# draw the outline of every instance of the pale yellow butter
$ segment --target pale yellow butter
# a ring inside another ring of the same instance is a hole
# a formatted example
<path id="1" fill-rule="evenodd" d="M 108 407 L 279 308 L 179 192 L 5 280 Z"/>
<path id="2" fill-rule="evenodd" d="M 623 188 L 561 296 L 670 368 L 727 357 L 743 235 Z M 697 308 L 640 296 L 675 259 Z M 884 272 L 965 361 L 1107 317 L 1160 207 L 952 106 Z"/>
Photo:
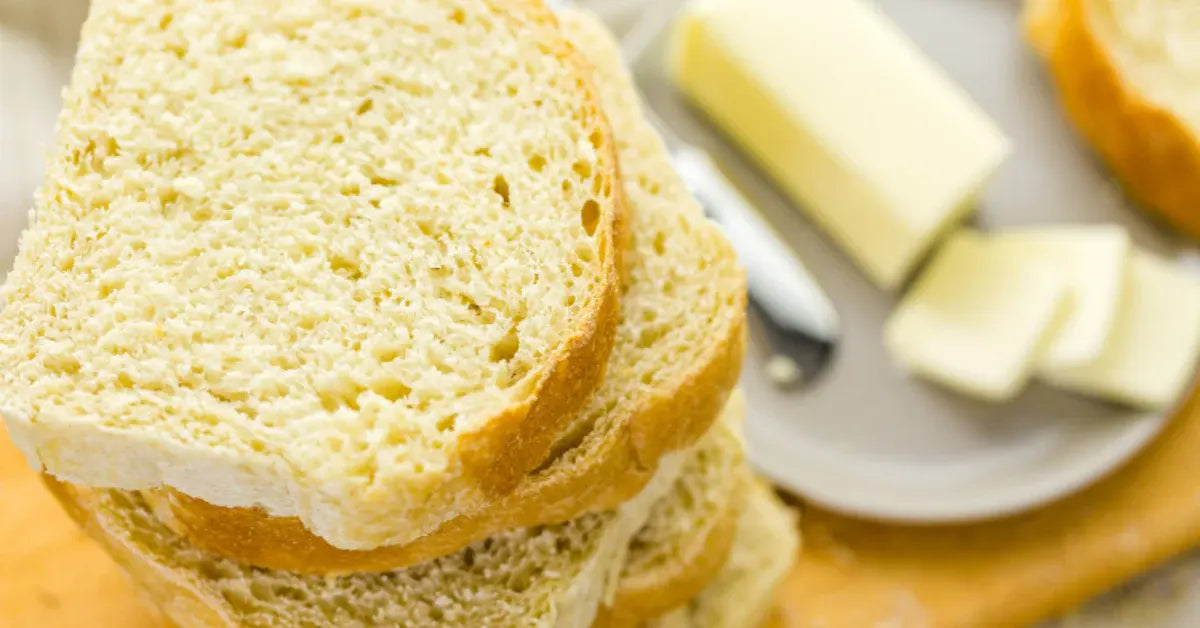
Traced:
<path id="1" fill-rule="evenodd" d="M 1090 364 L 1040 373 L 1041 377 L 1051 384 L 1084 394 L 1101 397 L 1148 409 L 1162 408 L 1176 402 L 1193 380 L 1200 347 L 1200 282 L 1166 261 L 1145 252 L 1135 251 L 1130 259 L 1126 286 L 1111 334 L 1101 355 Z"/>
<path id="2" fill-rule="evenodd" d="M 1009 152 L 1008 141 L 984 113 L 877 10 L 861 0 L 717 0 L 692 4 L 677 23 L 672 37 L 670 71 L 675 83 L 837 241 L 872 280 L 886 288 L 899 286 L 935 239 L 949 226 L 970 211 L 972 199 Z"/>
<path id="3" fill-rule="evenodd" d="M 1051 371 L 1091 363 L 1099 357 L 1107 345 L 1124 289 L 1128 259 L 1131 246 L 1127 231 L 1118 225 L 1096 224 L 1092 225 L 1059 225 L 1013 229 L 997 232 L 993 237 L 994 245 L 1003 249 L 1002 254 L 1050 265 L 1064 276 L 1068 286 L 1068 302 L 1051 332 L 1048 344 L 1038 361 L 1037 371 Z"/>
<path id="4" fill-rule="evenodd" d="M 889 352 L 898 363 L 917 374 L 964 393 L 989 400 L 999 401 L 1013 397 L 1026 383 L 1067 295 L 1067 282 L 1051 265 L 1013 255 L 978 233 L 963 230 L 948 239 L 886 322 L 884 337 Z"/>

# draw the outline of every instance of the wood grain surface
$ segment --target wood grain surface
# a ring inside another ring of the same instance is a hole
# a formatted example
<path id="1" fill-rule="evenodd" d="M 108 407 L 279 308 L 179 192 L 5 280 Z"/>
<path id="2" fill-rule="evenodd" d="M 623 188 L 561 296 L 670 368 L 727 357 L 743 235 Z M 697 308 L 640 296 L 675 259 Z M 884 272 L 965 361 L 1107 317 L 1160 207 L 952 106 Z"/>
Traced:
<path id="1" fill-rule="evenodd" d="M 7 628 L 147 628 L 154 625 L 150 615 L 142 608 L 132 587 L 114 563 L 63 512 L 0 428 L 0 626 Z"/>

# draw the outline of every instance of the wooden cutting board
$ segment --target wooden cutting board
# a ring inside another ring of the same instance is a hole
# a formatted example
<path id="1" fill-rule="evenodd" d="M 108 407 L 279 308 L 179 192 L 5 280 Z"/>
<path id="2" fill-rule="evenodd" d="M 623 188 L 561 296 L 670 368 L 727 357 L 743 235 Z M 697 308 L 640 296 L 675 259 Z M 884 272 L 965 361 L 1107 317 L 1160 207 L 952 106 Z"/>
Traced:
<path id="1" fill-rule="evenodd" d="M 1195 395 L 1165 433 L 1148 450 L 1119 472 L 1074 497 L 1019 517 L 971 525 L 936 528 L 899 527 L 865 523 L 807 507 L 801 520 L 805 546 L 797 566 L 779 590 L 776 626 L 802 628 L 850 628 L 882 626 L 905 628 L 1026 625 L 1060 613 L 1200 543 L 1200 395 Z M 148 628 L 155 625 L 121 572 L 63 513 L 7 438 L 0 430 L 0 602 L 0 628 Z"/>
<path id="2" fill-rule="evenodd" d="M 7 437 L 7 433 L 0 428 L 0 579 L 0 626 L 7 628 L 147 628 L 155 625 L 146 611 L 142 609 L 132 587 L 112 561 L 63 512 Z"/>

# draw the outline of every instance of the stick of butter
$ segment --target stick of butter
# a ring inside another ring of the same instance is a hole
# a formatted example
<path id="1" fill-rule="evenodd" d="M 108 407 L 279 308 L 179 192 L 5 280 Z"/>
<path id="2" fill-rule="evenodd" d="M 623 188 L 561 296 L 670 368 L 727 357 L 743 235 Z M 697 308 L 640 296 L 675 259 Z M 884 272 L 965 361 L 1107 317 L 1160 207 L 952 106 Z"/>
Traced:
<path id="1" fill-rule="evenodd" d="M 1103 397 L 1147 409 L 1163 408 L 1178 401 L 1184 390 L 1192 382 L 1200 349 L 1200 282 L 1164 260 L 1142 251 L 1134 251 L 1130 259 L 1125 288 L 1111 335 L 1101 356 L 1090 364 L 1040 373 L 1041 378 L 1054 385 L 1084 394 Z"/>
<path id="2" fill-rule="evenodd" d="M 1063 276 L 1050 265 L 1011 253 L 978 233 L 964 230 L 952 236 L 938 251 L 885 324 L 884 341 L 894 360 L 917 374 L 964 393 L 994 401 L 1011 399 L 1026 383 L 1067 295 L 1067 285 Z"/>
<path id="3" fill-rule="evenodd" d="M 716 0 L 691 4 L 674 27 L 669 64 L 671 76 L 683 93 L 703 111 L 829 233 L 872 280 L 886 288 L 898 287 L 939 235 L 969 212 L 974 196 L 1009 153 L 1009 142 L 979 108 L 873 7 L 860 0 Z"/>
<path id="4" fill-rule="evenodd" d="M 1107 345 L 1126 282 L 1126 272 L 1131 246 L 1128 232 L 1118 225 L 1098 224 L 1094 225 L 1067 225 L 1011 229 L 998 232 L 992 237 L 994 246 L 1006 248 L 1008 256 L 1024 258 L 1050 265 L 1063 274 L 1068 284 L 1068 303 L 1052 330 L 1048 345 L 1038 361 L 1037 370 L 1044 372 L 1088 364 L 1098 359 Z"/>

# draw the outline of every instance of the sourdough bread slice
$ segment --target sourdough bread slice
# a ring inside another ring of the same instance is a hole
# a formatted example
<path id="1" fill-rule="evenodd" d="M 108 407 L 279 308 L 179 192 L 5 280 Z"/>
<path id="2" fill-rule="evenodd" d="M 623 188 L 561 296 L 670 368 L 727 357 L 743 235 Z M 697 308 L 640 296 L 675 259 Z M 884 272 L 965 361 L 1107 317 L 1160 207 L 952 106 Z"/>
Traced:
<path id="1" fill-rule="evenodd" d="M 256 568 L 194 548 L 159 519 L 154 508 L 137 492 L 79 487 L 49 480 L 52 489 L 71 514 L 127 570 L 144 595 L 171 622 L 185 628 L 195 627 L 390 626 L 590 626 L 600 602 L 611 596 L 632 535 L 645 520 L 654 502 L 670 494 L 684 465 L 698 472 L 692 460 L 700 456 L 712 463 L 741 456 L 736 421 L 724 421 L 693 448 L 664 457 L 653 480 L 635 498 L 615 511 L 589 514 L 560 525 L 523 528 L 503 532 L 455 553 L 423 564 L 389 572 L 330 577 Z"/>
<path id="2" fill-rule="evenodd" d="M 686 604 L 644 625 L 648 628 L 759 628 L 772 614 L 776 590 L 795 561 L 800 542 L 795 513 L 781 502 L 768 485 L 758 481 L 746 492 L 732 549 L 724 566 L 709 585 L 698 595 Z"/>
<path id="3" fill-rule="evenodd" d="M 702 452 L 688 460 L 669 495 L 655 503 L 646 522 L 633 538 L 612 601 L 601 608 L 593 627 L 634 627 L 683 605 L 702 591 L 717 576 L 728 557 L 734 540 L 738 518 L 751 477 L 743 457 L 739 424 L 737 432 L 729 432 L 725 438 L 739 438 L 739 443 L 711 453 L 721 455 L 715 462 Z"/>
<path id="4" fill-rule="evenodd" d="M 734 252 L 716 226 L 706 220 L 673 170 L 660 139 L 645 120 L 632 81 L 621 64 L 618 46 L 598 19 L 576 10 L 561 13 L 562 28 L 594 67 L 594 77 L 617 142 L 621 167 L 621 182 L 630 206 L 630 246 L 625 255 L 628 276 L 621 302 L 621 321 L 606 377 L 586 409 L 578 415 L 556 448 L 562 453 L 522 481 L 512 493 L 445 523 L 433 533 L 413 542 L 364 552 L 341 551 L 308 532 L 299 520 L 267 516 L 262 510 L 221 508 L 181 495 L 163 496 L 171 501 L 177 529 L 198 546 L 258 566 L 316 573 L 379 571 L 425 562 L 508 528 L 566 521 L 588 511 L 611 508 L 633 495 L 651 476 L 661 455 L 694 442 L 711 424 L 737 380 L 744 347 L 745 282 Z"/>
<path id="5" fill-rule="evenodd" d="M 361 549 L 416 539 L 443 521 L 506 493 L 542 462 L 601 378 L 619 314 L 614 228 L 620 211 L 614 148 L 586 68 L 542 4 L 531 0 L 358 0 L 354 2 L 197 0 L 94 0 L 85 26 L 46 178 L 4 293 L 7 305 L 0 316 L 0 405 L 13 438 L 33 466 L 75 483 L 132 489 L 166 486 L 218 506 L 260 506 L 273 515 L 293 515 L 334 546 Z"/>
<path id="6" fill-rule="evenodd" d="M 1148 209 L 1189 236 L 1200 239 L 1200 111 L 1195 104 L 1200 95 L 1200 4 L 1183 0 L 1026 0 L 1024 19 L 1029 40 L 1046 61 L 1068 117 L 1132 195 Z"/>

